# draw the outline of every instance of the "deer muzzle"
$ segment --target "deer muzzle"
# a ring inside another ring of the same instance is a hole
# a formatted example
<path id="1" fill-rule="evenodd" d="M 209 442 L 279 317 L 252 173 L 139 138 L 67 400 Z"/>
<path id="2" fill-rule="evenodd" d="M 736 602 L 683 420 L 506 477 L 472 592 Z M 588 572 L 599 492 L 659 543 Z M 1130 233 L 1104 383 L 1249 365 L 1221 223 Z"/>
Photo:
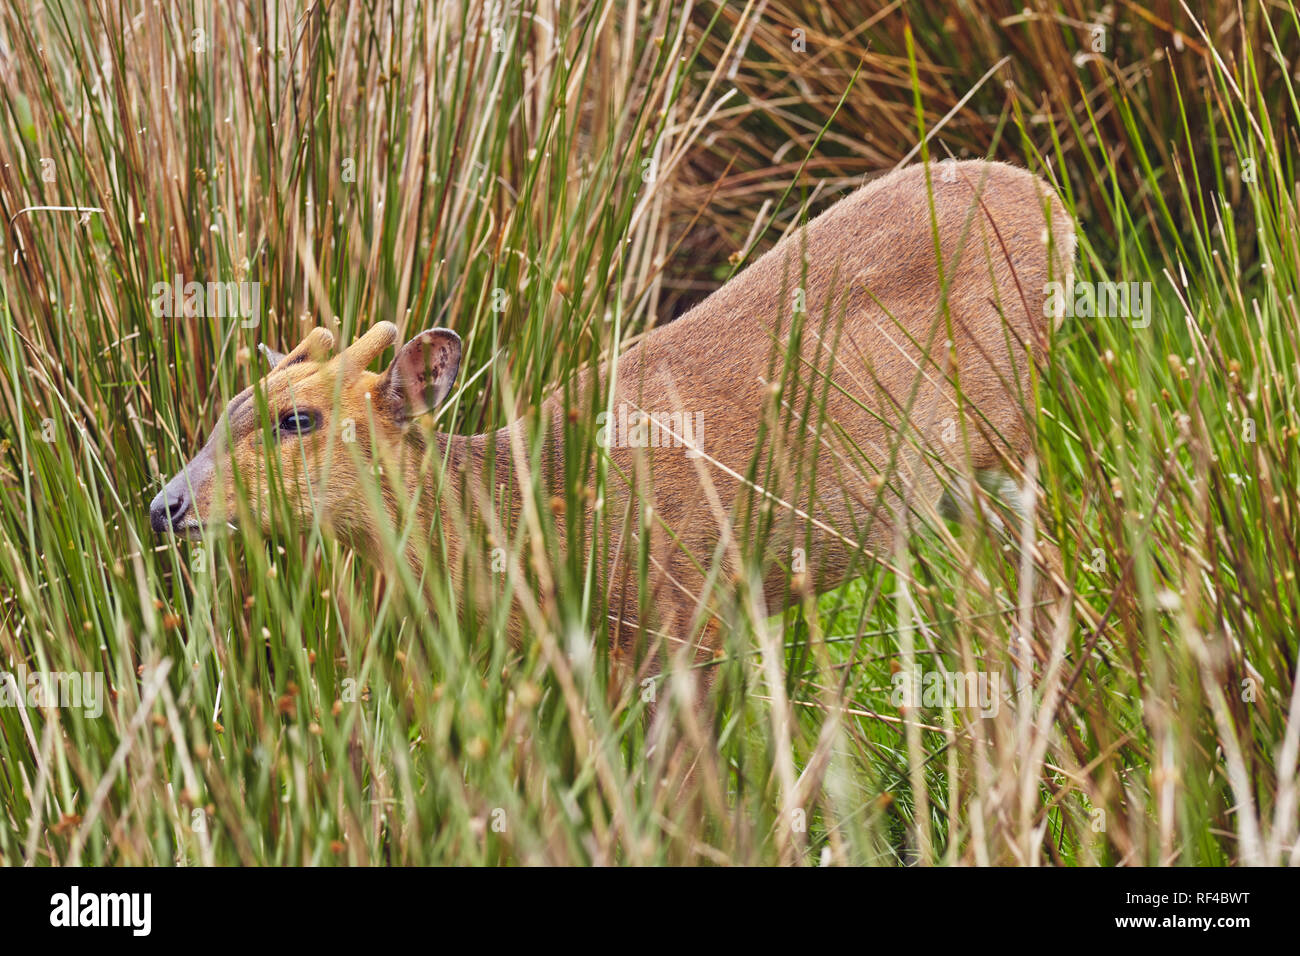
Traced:
<path id="1" fill-rule="evenodd" d="M 203 523 L 196 510 L 195 498 L 198 491 L 212 479 L 211 448 L 206 446 L 199 455 L 168 481 L 152 501 L 150 507 L 150 523 L 154 532 L 163 536 L 170 531 L 183 536 L 194 538 L 199 537 L 203 529 Z"/>

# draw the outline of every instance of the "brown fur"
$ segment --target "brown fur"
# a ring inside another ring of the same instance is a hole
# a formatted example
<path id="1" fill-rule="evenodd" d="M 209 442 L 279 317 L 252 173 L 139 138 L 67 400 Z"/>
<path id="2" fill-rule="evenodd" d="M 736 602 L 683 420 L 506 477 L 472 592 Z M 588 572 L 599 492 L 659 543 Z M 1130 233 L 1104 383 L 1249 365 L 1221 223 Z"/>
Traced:
<path id="1" fill-rule="evenodd" d="M 913 167 L 882 176 L 789 236 L 682 318 L 653 330 L 619 357 L 611 406 L 701 414 L 704 425 L 702 457 L 688 457 L 685 449 L 612 447 L 603 513 L 617 529 L 630 509 L 632 536 L 601 559 L 600 580 L 608 591 L 616 645 L 627 647 L 651 628 L 679 645 L 696 634 L 694 656 L 707 660 L 720 639 L 703 592 L 713 556 L 740 504 L 769 502 L 772 516 L 761 597 L 772 614 L 806 585 L 819 593 L 891 555 L 901 515 L 936 502 L 946 479 L 996 468 L 1015 470 L 1033 451 L 1031 369 L 1045 342 L 1044 285 L 1070 279 L 1075 243 L 1072 221 L 1045 183 L 1023 170 L 997 163 L 962 163 Z M 385 481 L 385 510 L 394 522 L 402 511 L 395 487 L 417 489 L 418 532 L 406 555 L 417 569 L 423 565 L 427 536 L 445 542 L 454 577 L 460 572 L 460 542 L 454 522 L 441 519 L 444 501 L 473 501 L 490 450 L 499 480 L 517 475 L 511 439 L 522 435 L 522 422 L 485 436 L 433 435 L 435 446 L 451 466 L 442 485 L 421 468 L 428 437 L 393 406 L 391 371 L 378 376 L 364 367 L 397 337 L 396 327 L 382 322 L 344 353 L 325 359 L 330 333 L 318 329 L 268 375 L 263 384 L 273 415 L 296 405 L 324 416 L 322 427 L 303 437 L 283 439 L 280 460 L 291 501 L 304 518 L 317 513 L 324 525 L 384 566 L 393 564 L 357 476 L 357 457 L 398 469 L 402 482 Z M 252 513 L 266 515 L 267 487 L 255 405 L 247 392 L 236 398 L 208 445 L 191 466 L 194 526 L 246 511 L 229 479 L 211 480 L 223 458 L 232 458 L 254 493 Z M 549 441 L 541 475 L 554 495 L 563 497 L 560 456 L 565 411 L 557 394 L 541 407 Z M 636 534 L 644 507 L 653 506 L 650 537 L 652 621 L 637 621 Z M 802 286 L 805 310 L 799 368 L 781 373 L 792 325 L 794 289 Z M 754 459 L 761 429 L 767 435 L 756 475 L 767 494 L 758 496 L 744 480 Z M 791 554 L 805 545 L 808 572 L 791 587 Z M 348 417 L 356 423 L 356 447 L 337 441 L 337 425 Z M 934 254 L 937 231 L 948 295 L 945 315 Z M 506 502 L 513 520 L 520 514 L 518 491 Z M 725 540 L 721 549 L 727 574 L 736 572 Z M 590 395 L 592 377 L 579 380 L 579 395 Z M 799 484 L 815 463 L 816 485 Z M 807 422 L 801 418 L 811 388 L 814 399 Z M 817 403 L 825 395 L 825 415 L 818 429 Z"/>

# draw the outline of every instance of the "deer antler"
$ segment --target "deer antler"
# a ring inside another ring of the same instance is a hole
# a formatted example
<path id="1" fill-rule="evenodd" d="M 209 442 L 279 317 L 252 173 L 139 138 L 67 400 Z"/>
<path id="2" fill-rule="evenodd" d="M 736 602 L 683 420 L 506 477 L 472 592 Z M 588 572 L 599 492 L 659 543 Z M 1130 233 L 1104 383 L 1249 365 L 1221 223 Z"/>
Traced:
<path id="1" fill-rule="evenodd" d="M 259 346 L 270 362 L 273 370 L 308 360 L 319 361 L 327 355 L 333 346 L 333 335 L 327 328 L 317 327 L 310 331 L 294 349 L 287 354 L 281 354 L 263 345 Z"/>
<path id="2" fill-rule="evenodd" d="M 397 340 L 398 329 L 392 322 L 382 321 L 377 323 L 345 350 L 342 356 L 343 362 L 348 366 L 358 370 L 366 368 L 376 357 Z"/>

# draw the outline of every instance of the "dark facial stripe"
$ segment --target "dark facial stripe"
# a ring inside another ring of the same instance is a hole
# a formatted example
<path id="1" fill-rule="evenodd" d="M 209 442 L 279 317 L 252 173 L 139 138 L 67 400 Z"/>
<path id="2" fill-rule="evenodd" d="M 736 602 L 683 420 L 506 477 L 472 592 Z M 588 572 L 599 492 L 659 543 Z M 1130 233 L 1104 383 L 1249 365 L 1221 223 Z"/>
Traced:
<path id="1" fill-rule="evenodd" d="M 276 368 L 281 369 L 304 362 L 309 358 L 309 354 L 305 349 L 303 351 L 290 355 L 281 363 Z"/>

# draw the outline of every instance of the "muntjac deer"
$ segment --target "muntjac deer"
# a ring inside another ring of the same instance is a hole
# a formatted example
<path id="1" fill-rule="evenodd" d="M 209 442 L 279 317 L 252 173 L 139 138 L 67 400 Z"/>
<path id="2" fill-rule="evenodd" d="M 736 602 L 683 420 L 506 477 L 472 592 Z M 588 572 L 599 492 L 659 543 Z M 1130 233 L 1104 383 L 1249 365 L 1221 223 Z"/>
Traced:
<path id="1" fill-rule="evenodd" d="M 648 632 L 687 646 L 686 657 L 707 662 L 721 641 L 706 595 L 710 567 L 729 560 L 745 503 L 768 510 L 761 595 L 771 614 L 807 591 L 824 592 L 865 567 L 862 554 L 889 556 L 908 511 L 937 506 L 943 492 L 994 472 L 1016 475 L 1033 451 L 1032 363 L 1046 347 L 1048 284 L 1071 281 L 1076 241 L 1072 221 L 1048 184 L 1026 171 L 997 162 L 950 162 L 902 169 L 874 180 L 783 240 L 684 316 L 656 329 L 578 384 L 577 394 L 612 385 L 605 428 L 609 469 L 600 509 L 627 538 L 609 549 L 597 576 L 607 593 L 614 650 L 626 650 Z M 481 483 L 488 460 L 499 477 L 518 475 L 524 420 L 492 433 L 468 436 L 427 432 L 417 421 L 450 395 L 461 360 L 461 339 L 447 328 L 425 330 L 398 348 L 390 366 L 378 375 L 367 367 L 399 338 L 396 325 L 381 321 L 336 356 L 330 331 L 316 327 L 290 354 L 279 356 L 261 384 L 278 443 L 268 455 L 252 387 L 233 399 L 202 451 L 166 484 L 150 506 L 153 529 L 194 535 L 243 514 L 270 516 L 267 459 L 275 457 L 290 507 L 387 568 L 393 565 L 381 527 L 415 511 L 420 533 L 411 536 L 406 558 L 419 573 L 429 555 L 446 555 L 453 578 L 462 566 L 461 522 L 443 519 L 446 504 L 478 500 L 518 519 L 523 493 L 514 479 L 506 496 L 464 494 L 467 482 Z M 542 481 L 554 497 L 564 499 L 563 438 L 567 409 L 558 393 L 543 404 Z M 399 481 L 383 480 L 382 510 L 368 505 L 357 460 L 398 468 Z M 664 442 L 629 438 L 627 421 L 646 414 Z M 649 561 L 648 602 L 637 584 L 637 547 Z M 237 470 L 252 505 L 241 508 L 231 470 Z M 441 482 L 428 479 L 431 458 L 445 462 Z M 343 421 L 355 427 L 355 444 L 336 437 Z M 792 557 L 798 550 L 803 577 L 792 587 Z M 590 536 L 595 505 L 576 525 Z M 766 443 L 768 466 L 752 468 Z"/>

